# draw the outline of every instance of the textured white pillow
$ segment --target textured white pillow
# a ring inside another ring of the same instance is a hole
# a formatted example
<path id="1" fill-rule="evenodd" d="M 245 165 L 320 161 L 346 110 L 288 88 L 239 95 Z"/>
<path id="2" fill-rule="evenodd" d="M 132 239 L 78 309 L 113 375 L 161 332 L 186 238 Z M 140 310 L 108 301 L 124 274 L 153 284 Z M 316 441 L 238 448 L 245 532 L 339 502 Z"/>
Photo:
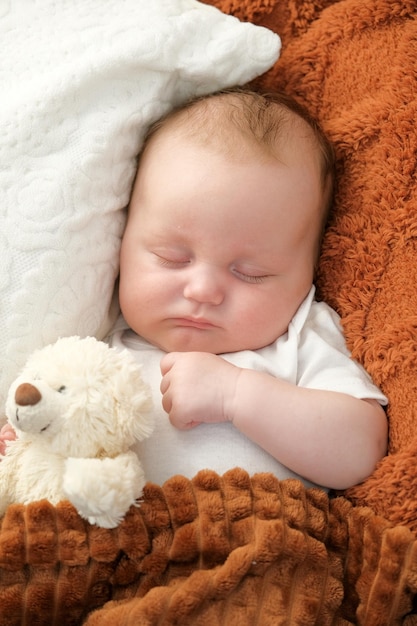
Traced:
<path id="1" fill-rule="evenodd" d="M 244 23 L 196 0 L 44 0 L 0 3 L 0 39 L 1 43 L 0 80 L 2 91 L 0 110 L 0 361 L 0 401 L 2 405 L 8 386 L 32 350 L 65 335 L 94 335 L 101 338 L 108 328 L 110 305 L 117 272 L 120 238 L 135 168 L 135 159 L 148 125 L 175 104 L 179 104 L 191 96 L 246 82 L 268 69 L 279 58 L 280 38 L 267 29 Z"/>

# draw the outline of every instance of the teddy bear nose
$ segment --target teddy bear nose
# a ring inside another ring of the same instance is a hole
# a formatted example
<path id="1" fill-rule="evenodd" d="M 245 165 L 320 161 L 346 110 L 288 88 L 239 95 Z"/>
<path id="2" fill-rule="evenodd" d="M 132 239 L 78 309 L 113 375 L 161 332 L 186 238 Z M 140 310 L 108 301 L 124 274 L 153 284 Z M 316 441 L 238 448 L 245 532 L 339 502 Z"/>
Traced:
<path id="1" fill-rule="evenodd" d="M 15 401 L 17 405 L 23 406 L 36 405 L 42 398 L 41 394 L 36 387 L 29 383 L 21 383 L 17 388 L 15 392 Z"/>

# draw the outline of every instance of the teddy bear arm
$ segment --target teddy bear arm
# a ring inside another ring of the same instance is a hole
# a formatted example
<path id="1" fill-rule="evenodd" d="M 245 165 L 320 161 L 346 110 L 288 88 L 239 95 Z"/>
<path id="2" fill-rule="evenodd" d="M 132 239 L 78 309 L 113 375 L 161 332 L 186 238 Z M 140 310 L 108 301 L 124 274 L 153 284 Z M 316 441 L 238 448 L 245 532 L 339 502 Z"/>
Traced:
<path id="1" fill-rule="evenodd" d="M 13 501 L 13 497 L 10 491 L 10 487 L 11 481 L 7 478 L 8 474 L 7 472 L 3 471 L 0 465 L 0 517 L 3 516 L 9 504 Z M 5 463 L 4 458 L 0 464 L 2 465 Z"/>
<path id="2" fill-rule="evenodd" d="M 135 504 L 142 494 L 143 487 L 145 482 L 143 469 L 135 452 L 130 451 L 113 458 L 67 458 L 65 466 L 63 484 L 63 488 L 67 498 L 77 509 L 80 515 L 91 523 L 106 528 L 112 528 L 118 525 L 131 505 Z"/>
<path id="3" fill-rule="evenodd" d="M 14 454 L 14 449 L 8 451 L 8 454 L 0 457 L 0 517 L 4 515 L 8 505 L 18 501 L 16 490 L 17 483 L 16 482 L 16 477 L 20 470 L 18 454 Z M 15 449 L 19 447 L 18 444 L 14 444 Z"/>

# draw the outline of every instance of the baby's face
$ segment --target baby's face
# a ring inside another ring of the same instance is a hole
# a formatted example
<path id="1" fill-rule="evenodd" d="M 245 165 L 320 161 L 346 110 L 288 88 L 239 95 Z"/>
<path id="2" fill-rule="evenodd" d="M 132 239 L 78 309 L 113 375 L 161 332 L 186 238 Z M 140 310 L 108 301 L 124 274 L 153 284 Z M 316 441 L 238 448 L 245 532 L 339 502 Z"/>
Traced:
<path id="1" fill-rule="evenodd" d="M 163 134 L 148 147 L 141 163 L 133 192 L 128 221 L 122 244 L 120 275 L 120 305 L 127 323 L 138 334 L 165 351 L 201 351 L 221 353 L 260 348 L 269 344 L 285 332 L 291 319 L 311 287 L 320 228 L 322 196 L 318 158 L 308 141 L 289 147 L 282 162 L 271 158 L 261 159 L 259 155 L 243 159 L 233 159 L 186 138 Z"/>

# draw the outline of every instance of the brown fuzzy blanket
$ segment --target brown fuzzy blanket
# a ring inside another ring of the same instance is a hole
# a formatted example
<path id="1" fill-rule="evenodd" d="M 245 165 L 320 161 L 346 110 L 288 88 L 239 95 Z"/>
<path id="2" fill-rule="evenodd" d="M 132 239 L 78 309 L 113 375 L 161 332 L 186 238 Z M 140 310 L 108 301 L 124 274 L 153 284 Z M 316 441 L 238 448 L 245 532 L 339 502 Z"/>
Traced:
<path id="1" fill-rule="evenodd" d="M 29 625 L 67 626 L 84 623 L 90 626 L 138 625 L 149 626 L 275 626 L 279 624 L 299 625 L 400 624 L 403 616 L 410 612 L 417 587 L 417 546 L 413 533 L 404 527 L 394 527 L 367 508 L 354 508 L 344 497 L 331 500 L 319 489 L 306 490 L 297 480 L 279 481 L 270 474 L 260 474 L 251 478 L 243 470 L 235 469 L 221 477 L 210 471 L 202 471 L 191 481 L 179 476 L 171 478 L 163 487 L 147 484 L 141 508 L 132 508 L 119 527 L 113 530 L 100 529 L 81 520 L 68 502 L 54 507 L 45 501 L 27 506 L 12 505 L 5 515 L 0 536 L 1 608 L 0 626 Z M 111 597 L 112 601 L 94 612 Z"/>
<path id="2" fill-rule="evenodd" d="M 177 475 L 162 486 L 147 484 L 141 508 L 132 508 L 118 529 L 105 530 L 85 524 L 67 502 L 53 508 L 47 502 L 10 506 L 0 525 L 0 626 L 46 625 L 233 626 L 322 625 L 417 625 L 417 237 L 417 4 L 416 0 L 211 0 L 219 9 L 278 31 L 284 43 L 280 61 L 256 84 L 289 91 L 316 115 L 335 144 L 338 162 L 338 184 L 334 207 L 325 238 L 317 279 L 318 293 L 340 312 L 349 347 L 389 397 L 390 453 L 366 482 L 333 499 L 318 490 L 305 490 L 298 481 L 279 482 L 270 475 L 249 476 L 238 468 L 222 477 L 206 470 L 190 481 Z"/>

